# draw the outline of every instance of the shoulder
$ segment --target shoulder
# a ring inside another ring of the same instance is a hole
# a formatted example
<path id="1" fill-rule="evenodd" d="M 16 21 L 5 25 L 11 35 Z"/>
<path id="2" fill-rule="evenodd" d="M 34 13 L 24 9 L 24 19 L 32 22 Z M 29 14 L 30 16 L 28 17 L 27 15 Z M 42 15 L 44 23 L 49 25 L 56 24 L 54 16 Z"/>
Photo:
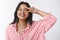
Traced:
<path id="1" fill-rule="evenodd" d="M 11 24 L 7 25 L 7 26 L 6 30 L 10 30 L 16 25 L 14 24 Z"/>

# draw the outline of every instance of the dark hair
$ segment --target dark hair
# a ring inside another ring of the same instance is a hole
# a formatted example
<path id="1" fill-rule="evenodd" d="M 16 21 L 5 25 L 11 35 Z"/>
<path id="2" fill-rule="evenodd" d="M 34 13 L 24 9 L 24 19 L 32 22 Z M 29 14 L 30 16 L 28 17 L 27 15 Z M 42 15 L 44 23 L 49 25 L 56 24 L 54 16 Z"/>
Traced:
<path id="1" fill-rule="evenodd" d="M 20 5 L 24 4 L 28 7 L 30 7 L 29 3 L 25 2 L 21 1 L 23 2 L 21 2 L 18 4 L 14 13 L 14 19 L 12 23 L 10 24 L 18 23 L 19 20 L 17 16 L 17 12 L 20 6 Z M 29 22 L 30 25 L 32 25 L 32 14 L 33 13 L 29 12 L 29 15 L 26 21 Z"/>

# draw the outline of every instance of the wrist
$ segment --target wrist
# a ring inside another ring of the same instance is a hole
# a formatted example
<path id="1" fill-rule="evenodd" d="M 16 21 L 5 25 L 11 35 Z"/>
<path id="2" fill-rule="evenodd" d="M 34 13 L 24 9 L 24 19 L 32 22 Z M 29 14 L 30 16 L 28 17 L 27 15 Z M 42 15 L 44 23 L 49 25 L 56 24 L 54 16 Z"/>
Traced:
<path id="1" fill-rule="evenodd" d="M 36 13 L 39 14 L 40 14 L 40 10 L 37 9 Z"/>

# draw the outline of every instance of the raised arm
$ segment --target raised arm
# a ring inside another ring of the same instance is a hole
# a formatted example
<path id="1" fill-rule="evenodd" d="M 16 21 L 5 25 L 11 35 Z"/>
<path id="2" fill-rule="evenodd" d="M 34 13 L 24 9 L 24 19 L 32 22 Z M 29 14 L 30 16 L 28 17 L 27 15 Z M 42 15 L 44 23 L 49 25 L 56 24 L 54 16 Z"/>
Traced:
<path id="1" fill-rule="evenodd" d="M 54 16 L 50 13 L 45 12 L 41 10 L 39 10 L 36 8 L 32 7 L 32 12 L 36 14 L 38 14 L 45 19 L 43 19 L 44 21 L 43 22 L 45 34 L 55 23 L 56 21 L 57 20 L 55 16 Z M 39 20 L 38 22 L 40 22 Z"/>

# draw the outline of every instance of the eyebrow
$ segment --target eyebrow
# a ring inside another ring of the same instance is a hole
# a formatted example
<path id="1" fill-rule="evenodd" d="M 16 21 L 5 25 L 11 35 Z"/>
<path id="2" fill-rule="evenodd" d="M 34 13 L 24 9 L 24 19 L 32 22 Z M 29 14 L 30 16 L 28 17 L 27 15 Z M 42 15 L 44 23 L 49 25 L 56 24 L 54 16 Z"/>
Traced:
<path id="1" fill-rule="evenodd" d="M 28 8 L 24 8 L 28 11 L 30 10 Z M 18 8 L 21 9 L 23 8 Z"/>

